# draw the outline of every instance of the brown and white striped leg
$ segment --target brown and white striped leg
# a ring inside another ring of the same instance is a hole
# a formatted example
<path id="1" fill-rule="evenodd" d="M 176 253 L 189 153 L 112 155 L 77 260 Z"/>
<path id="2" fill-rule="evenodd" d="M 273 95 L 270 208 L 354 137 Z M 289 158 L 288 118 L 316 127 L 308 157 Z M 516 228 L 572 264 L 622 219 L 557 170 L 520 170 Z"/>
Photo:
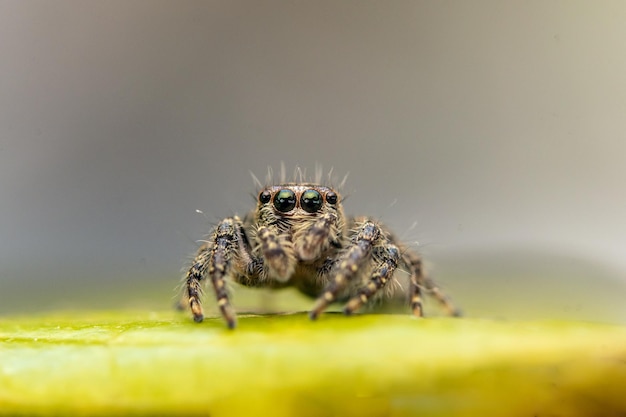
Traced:
<path id="1" fill-rule="evenodd" d="M 414 316 L 419 317 L 423 317 L 423 308 L 421 292 L 421 285 L 423 285 L 423 274 L 421 257 L 417 254 L 407 249 L 404 252 L 403 257 L 404 263 L 406 263 L 409 269 L 410 276 L 409 291 L 409 301 L 411 310 Z"/>
<path id="2" fill-rule="evenodd" d="M 217 303 L 223 317 L 226 321 L 229 328 L 234 328 L 236 324 L 236 316 L 230 304 L 226 287 L 225 277 L 229 271 L 231 266 L 233 255 L 233 251 L 236 250 L 238 238 L 237 233 L 237 226 L 234 219 L 230 218 L 224 220 L 217 226 L 215 234 L 214 246 L 209 266 L 208 273 L 215 292 Z"/>
<path id="3" fill-rule="evenodd" d="M 215 229 L 211 242 L 201 246 L 186 277 L 186 289 L 189 301 L 189 305 L 195 322 L 201 322 L 204 318 L 200 298 L 202 291 L 201 282 L 208 273 L 216 297 L 218 306 L 229 328 L 234 328 L 236 324 L 236 316 L 229 302 L 225 280 L 231 269 L 235 251 L 245 250 L 241 244 L 243 240 L 241 222 L 238 217 L 223 219 Z M 242 258 L 250 259 L 247 255 Z"/>
<path id="4" fill-rule="evenodd" d="M 331 244 L 338 245 L 336 241 L 336 228 L 335 224 L 337 220 L 337 216 L 333 213 L 325 213 L 309 226 L 311 227 L 301 229 L 298 233 L 294 235 L 294 249 L 300 259 L 307 261 L 311 260 L 318 259 L 322 253 L 326 251 Z"/>
<path id="5" fill-rule="evenodd" d="M 436 299 L 444 309 L 449 316 L 458 317 L 462 316 L 462 311 L 456 307 L 454 305 L 450 299 L 437 285 L 431 278 L 427 276 L 422 277 L 424 283 L 425 291 L 430 295 Z"/>
<path id="6" fill-rule="evenodd" d="M 421 290 L 419 286 L 414 281 L 412 276 L 409 286 L 409 301 L 411 310 L 414 316 L 419 317 L 423 317 L 423 306 L 422 301 Z"/>
<path id="7" fill-rule="evenodd" d="M 202 294 L 202 280 L 204 279 L 205 273 L 208 267 L 211 254 L 210 245 L 205 242 L 199 249 L 185 278 L 185 285 L 187 297 L 187 301 L 193 315 L 194 321 L 199 322 L 203 321 L 203 310 L 202 310 L 200 298 Z M 181 300 L 181 306 L 185 303 Z"/>
<path id="8" fill-rule="evenodd" d="M 422 290 L 426 291 L 430 295 L 434 297 L 442 306 L 448 315 L 453 316 L 460 316 L 461 312 L 454 306 L 450 300 L 437 285 L 434 281 L 425 274 L 423 270 L 421 257 L 417 254 L 409 250 L 404 251 L 403 259 L 409 268 L 410 276 L 409 299 L 411 310 L 416 317 L 423 317 Z"/>
<path id="9" fill-rule="evenodd" d="M 357 295 L 348 301 L 343 311 L 348 316 L 358 309 L 388 283 L 397 267 L 400 257 L 398 249 L 395 245 L 389 245 L 382 256 L 383 260 L 375 269 L 370 280 L 367 285 L 358 290 Z"/>
<path id="10" fill-rule="evenodd" d="M 312 320 L 315 320 L 323 310 L 335 300 L 340 292 L 345 289 L 351 279 L 353 279 L 361 265 L 370 259 L 373 246 L 379 239 L 382 233 L 379 226 L 370 221 L 365 221 L 360 225 L 352 242 L 338 263 L 330 282 L 316 302 L 309 315 Z"/>
<path id="11" fill-rule="evenodd" d="M 276 233 L 276 231 L 268 227 L 261 227 L 257 232 L 257 237 L 261 244 L 261 251 L 266 264 L 270 269 L 272 274 L 278 280 L 282 282 L 287 280 L 294 273 L 296 260 L 291 242 L 284 236 Z"/>

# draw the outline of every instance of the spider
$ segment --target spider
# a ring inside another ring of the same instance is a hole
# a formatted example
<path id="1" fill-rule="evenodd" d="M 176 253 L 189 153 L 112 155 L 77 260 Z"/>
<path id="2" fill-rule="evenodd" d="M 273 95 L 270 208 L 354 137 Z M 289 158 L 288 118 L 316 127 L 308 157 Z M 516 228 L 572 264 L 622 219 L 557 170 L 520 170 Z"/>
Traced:
<path id="1" fill-rule="evenodd" d="M 204 317 L 201 305 L 202 282 L 206 277 L 211 282 L 221 314 L 230 329 L 236 327 L 236 315 L 230 303 L 226 285 L 227 278 L 247 287 L 283 288 L 291 286 L 316 300 L 308 316 L 314 321 L 332 302 L 346 302 L 342 312 L 349 316 L 365 304 L 390 297 L 398 287 L 392 284 L 394 272 L 400 267 L 409 272 L 408 298 L 412 312 L 416 317 L 422 317 L 422 290 L 438 300 L 449 315 L 456 316 L 461 315 L 447 297 L 423 271 L 421 256 L 401 242 L 381 223 L 370 217 L 345 217 L 340 193 L 331 186 L 321 184 L 319 180 L 312 182 L 302 181 L 302 174 L 299 182 L 284 182 L 263 187 L 257 179 L 260 190 L 257 195 L 256 208 L 242 219 L 235 215 L 221 220 L 214 229 L 210 239 L 200 246 L 183 280 L 184 298 L 196 322 L 201 322 Z"/>

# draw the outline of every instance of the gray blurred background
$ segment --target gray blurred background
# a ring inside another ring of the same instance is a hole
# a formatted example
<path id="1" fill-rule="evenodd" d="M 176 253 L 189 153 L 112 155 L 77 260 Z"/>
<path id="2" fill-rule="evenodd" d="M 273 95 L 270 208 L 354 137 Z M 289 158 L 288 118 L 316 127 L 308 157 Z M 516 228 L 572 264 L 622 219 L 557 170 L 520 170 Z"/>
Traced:
<path id="1" fill-rule="evenodd" d="M 2 1 L 0 12 L 0 312 L 7 314 L 58 308 L 169 307 L 184 263 L 215 220 L 252 208 L 255 189 L 249 170 L 263 178 L 269 165 L 314 169 L 316 162 L 342 176 L 351 173 L 345 187 L 347 212 L 377 216 L 420 247 L 436 276 L 470 316 L 515 318 L 544 317 L 626 322 L 626 257 L 626 189 L 626 3 L 621 1 L 471 1 L 77 1 Z"/>

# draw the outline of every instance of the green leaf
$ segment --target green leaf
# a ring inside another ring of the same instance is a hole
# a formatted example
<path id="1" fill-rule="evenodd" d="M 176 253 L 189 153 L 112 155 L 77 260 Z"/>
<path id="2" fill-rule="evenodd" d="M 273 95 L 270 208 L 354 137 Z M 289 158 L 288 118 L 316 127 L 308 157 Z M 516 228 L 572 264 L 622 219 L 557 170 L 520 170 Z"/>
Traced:
<path id="1" fill-rule="evenodd" d="M 0 415 L 178 415 L 365 416 L 408 415 L 441 416 L 622 415 L 626 412 L 626 327 L 578 322 L 519 322 L 439 318 L 416 319 L 405 315 L 360 315 L 348 318 L 338 314 L 324 314 L 317 323 L 309 321 L 304 313 L 285 315 L 241 315 L 237 330 L 228 331 L 221 319 L 208 319 L 197 325 L 186 315 L 167 312 L 135 313 L 122 312 L 81 312 L 0 319 Z"/>

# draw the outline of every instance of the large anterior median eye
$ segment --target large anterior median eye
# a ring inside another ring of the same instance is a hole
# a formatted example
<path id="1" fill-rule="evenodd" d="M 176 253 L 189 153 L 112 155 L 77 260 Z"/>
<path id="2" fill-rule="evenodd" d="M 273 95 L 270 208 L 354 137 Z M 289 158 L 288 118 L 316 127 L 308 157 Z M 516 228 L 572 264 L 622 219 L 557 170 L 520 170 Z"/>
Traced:
<path id="1" fill-rule="evenodd" d="M 291 210 L 295 207 L 296 203 L 296 198 L 295 193 L 291 190 L 287 189 L 283 189 L 279 191 L 279 192 L 275 194 L 273 204 L 276 209 L 281 212 L 287 212 Z"/>
<path id="2" fill-rule="evenodd" d="M 319 192 L 315 190 L 311 189 L 303 192 L 300 201 L 300 206 L 306 211 L 310 213 L 315 213 L 321 208 L 322 204 L 322 198 Z"/>

